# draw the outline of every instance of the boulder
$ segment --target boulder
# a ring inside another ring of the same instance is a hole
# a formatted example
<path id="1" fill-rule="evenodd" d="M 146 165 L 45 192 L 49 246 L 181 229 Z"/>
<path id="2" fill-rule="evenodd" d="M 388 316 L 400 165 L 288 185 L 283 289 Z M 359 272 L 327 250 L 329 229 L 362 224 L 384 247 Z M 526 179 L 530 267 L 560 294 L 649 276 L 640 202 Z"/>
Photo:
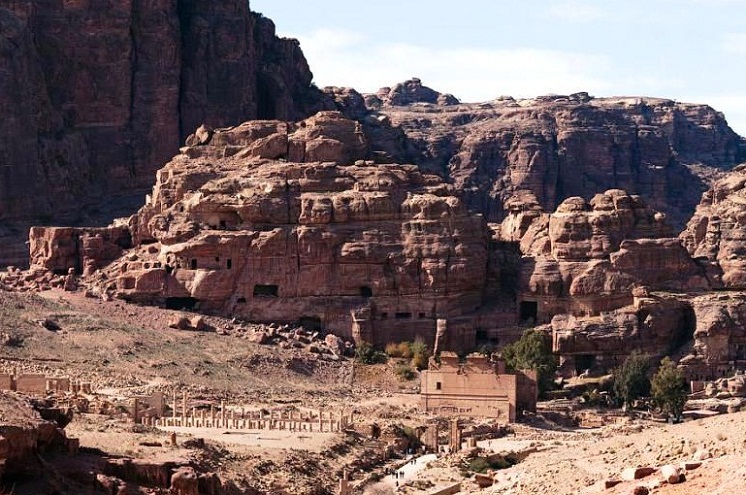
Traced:
<path id="1" fill-rule="evenodd" d="M 652 467 L 630 467 L 624 469 L 621 474 L 622 480 L 627 481 L 632 481 L 643 478 L 649 476 L 654 473 L 656 469 Z"/>
<path id="2" fill-rule="evenodd" d="M 670 484 L 675 484 L 682 482 L 683 474 L 680 467 L 669 464 L 660 467 L 660 472 L 662 479 L 666 482 Z"/>

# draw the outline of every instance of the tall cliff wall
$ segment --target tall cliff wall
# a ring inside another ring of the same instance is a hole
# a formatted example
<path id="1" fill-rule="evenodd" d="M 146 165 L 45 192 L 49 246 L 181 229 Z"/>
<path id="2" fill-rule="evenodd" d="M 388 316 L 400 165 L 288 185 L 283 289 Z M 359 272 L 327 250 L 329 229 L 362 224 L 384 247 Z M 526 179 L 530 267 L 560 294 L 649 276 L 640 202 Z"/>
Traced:
<path id="1" fill-rule="evenodd" d="M 76 222 L 96 213 L 87 206 L 99 203 L 102 197 L 143 190 L 151 186 L 156 170 L 176 152 L 186 136 L 202 123 L 214 126 L 232 125 L 254 118 L 300 119 L 318 110 L 322 94 L 311 85 L 312 75 L 296 40 L 277 39 L 272 21 L 252 12 L 246 0 L 197 1 L 193 0 L 128 0 L 30 1 L 0 0 L 0 158 L 0 220 L 25 222 Z"/>
<path id="2" fill-rule="evenodd" d="M 481 212 L 492 222 L 501 222 L 508 212 L 507 204 L 514 195 L 531 192 L 545 212 L 552 211 L 567 198 L 577 196 L 590 200 L 594 195 L 609 189 L 622 189 L 641 196 L 654 208 L 667 214 L 672 225 L 678 228 L 685 226 L 712 177 L 746 159 L 744 140 L 729 127 L 723 115 L 706 105 L 684 103 L 666 99 L 634 97 L 594 98 L 585 93 L 562 96 L 554 95 L 521 100 L 505 97 L 479 104 L 459 104 L 451 96 L 435 92 L 414 79 L 365 97 L 367 108 L 385 116 L 404 131 L 409 141 L 406 159 L 446 178 L 461 190 L 468 205 Z"/>

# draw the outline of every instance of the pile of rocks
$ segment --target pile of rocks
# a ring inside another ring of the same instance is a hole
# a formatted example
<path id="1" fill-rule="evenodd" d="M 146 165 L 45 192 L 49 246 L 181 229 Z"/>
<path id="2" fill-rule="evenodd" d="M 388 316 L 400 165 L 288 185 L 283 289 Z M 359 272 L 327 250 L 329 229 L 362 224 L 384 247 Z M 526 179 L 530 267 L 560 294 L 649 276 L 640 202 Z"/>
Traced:
<path id="1" fill-rule="evenodd" d="M 261 345 L 278 346 L 283 349 L 298 349 L 305 350 L 311 353 L 325 356 L 333 360 L 354 356 L 355 347 L 353 341 L 345 340 L 331 333 L 325 334 L 321 331 L 305 329 L 301 326 L 295 326 L 288 324 L 269 324 L 267 325 L 236 325 L 225 328 L 219 329 L 217 333 L 233 335 Z"/>
<path id="2" fill-rule="evenodd" d="M 13 266 L 8 266 L 5 272 L 0 273 L 0 290 L 6 291 L 25 292 L 45 291 L 55 288 L 61 288 L 65 290 L 72 291 L 77 290 L 77 282 L 74 270 L 70 270 L 67 275 L 60 275 L 48 270 L 39 268 L 25 271 Z"/>

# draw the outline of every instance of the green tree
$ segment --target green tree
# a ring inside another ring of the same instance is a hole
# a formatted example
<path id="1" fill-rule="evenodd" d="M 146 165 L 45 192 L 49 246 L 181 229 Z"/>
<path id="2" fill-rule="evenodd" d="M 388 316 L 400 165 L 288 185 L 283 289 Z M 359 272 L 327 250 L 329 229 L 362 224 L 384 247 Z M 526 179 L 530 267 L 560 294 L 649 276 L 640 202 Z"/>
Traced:
<path id="1" fill-rule="evenodd" d="M 557 368 L 557 361 L 551 350 L 551 342 L 548 336 L 542 332 L 532 329 L 525 331 L 519 340 L 505 347 L 501 353 L 509 370 L 537 370 L 537 383 L 540 394 L 552 389 L 555 372 Z"/>
<path id="2" fill-rule="evenodd" d="M 612 372 L 613 376 L 613 389 L 615 397 L 620 401 L 625 409 L 635 400 L 641 397 L 649 395 L 650 389 L 650 381 L 648 377 L 648 373 L 650 369 L 650 357 L 638 351 L 633 351 L 625 360 L 623 364 Z"/>
<path id="3" fill-rule="evenodd" d="M 688 394 L 686 381 L 683 373 L 669 357 L 665 357 L 661 362 L 659 369 L 653 377 L 651 384 L 653 403 L 667 416 L 672 417 L 676 420 L 680 420 Z"/>

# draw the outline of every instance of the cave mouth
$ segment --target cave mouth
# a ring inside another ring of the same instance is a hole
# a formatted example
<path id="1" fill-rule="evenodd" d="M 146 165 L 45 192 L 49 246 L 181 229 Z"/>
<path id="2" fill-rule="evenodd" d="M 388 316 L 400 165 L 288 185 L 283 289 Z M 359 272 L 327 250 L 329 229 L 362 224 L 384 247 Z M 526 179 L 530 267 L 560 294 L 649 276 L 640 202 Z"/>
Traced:
<path id="1" fill-rule="evenodd" d="M 191 297 L 170 297 L 165 300 L 166 309 L 175 310 L 194 310 L 199 300 Z"/>
<path id="2" fill-rule="evenodd" d="M 298 319 L 298 323 L 304 330 L 313 332 L 322 330 L 322 323 L 321 319 L 317 317 L 308 316 L 304 316 Z"/>
<path id="3" fill-rule="evenodd" d="M 538 313 L 538 305 L 537 301 L 522 301 L 520 304 L 519 313 L 520 313 L 519 317 L 521 322 L 527 322 L 531 321 L 536 322 Z"/>
<path id="4" fill-rule="evenodd" d="M 277 285 L 261 284 L 255 284 L 253 291 L 253 297 L 278 297 L 278 289 L 279 289 Z"/>
<path id="5" fill-rule="evenodd" d="M 596 364 L 596 356 L 591 354 L 584 354 L 575 356 L 575 367 L 576 375 L 580 375 L 594 368 Z"/>

